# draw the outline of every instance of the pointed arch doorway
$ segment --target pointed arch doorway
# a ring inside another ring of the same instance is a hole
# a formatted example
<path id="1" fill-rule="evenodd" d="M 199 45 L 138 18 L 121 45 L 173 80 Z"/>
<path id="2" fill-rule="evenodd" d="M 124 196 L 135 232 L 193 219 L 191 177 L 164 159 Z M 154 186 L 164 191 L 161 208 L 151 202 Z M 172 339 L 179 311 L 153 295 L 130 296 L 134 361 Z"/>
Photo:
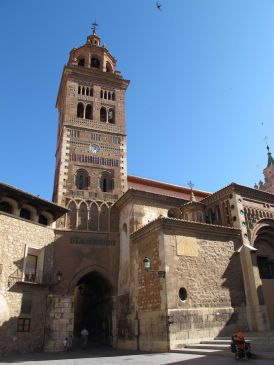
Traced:
<path id="1" fill-rule="evenodd" d="M 89 332 L 89 344 L 100 344 L 112 346 L 113 344 L 113 333 L 112 329 L 113 313 L 113 289 L 111 284 L 100 272 L 92 271 L 80 278 L 75 286 L 73 295 L 74 309 L 74 336 L 79 337 L 81 330 L 85 327 Z"/>

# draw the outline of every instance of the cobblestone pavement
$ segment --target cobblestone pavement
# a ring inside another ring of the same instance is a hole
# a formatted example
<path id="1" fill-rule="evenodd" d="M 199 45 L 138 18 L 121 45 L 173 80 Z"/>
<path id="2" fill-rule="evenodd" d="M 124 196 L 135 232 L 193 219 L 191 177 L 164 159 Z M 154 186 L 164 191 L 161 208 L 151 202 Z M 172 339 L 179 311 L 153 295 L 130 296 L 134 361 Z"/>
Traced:
<path id="1" fill-rule="evenodd" d="M 55 353 L 40 353 L 20 355 L 9 357 L 0 357 L 0 363 L 2 364 L 47 365 L 129 365 L 210 365 L 224 365 L 235 364 L 235 360 L 233 356 L 229 357 L 209 356 L 174 353 L 139 353 L 126 351 L 114 350 L 108 348 L 104 349 L 94 349 L 90 350 L 74 351 L 67 353 L 63 352 Z M 249 360 L 250 365 L 270 365 L 274 363 L 274 360 Z"/>

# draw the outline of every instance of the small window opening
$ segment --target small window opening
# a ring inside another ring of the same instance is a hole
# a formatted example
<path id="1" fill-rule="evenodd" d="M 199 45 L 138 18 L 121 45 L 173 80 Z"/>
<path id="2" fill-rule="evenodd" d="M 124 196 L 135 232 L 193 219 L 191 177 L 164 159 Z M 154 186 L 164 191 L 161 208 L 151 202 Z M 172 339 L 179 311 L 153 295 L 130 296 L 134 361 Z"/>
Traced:
<path id="1" fill-rule="evenodd" d="M 100 68 L 100 62 L 98 58 L 94 57 L 92 57 L 91 60 L 91 67 L 96 68 Z"/>
<path id="2" fill-rule="evenodd" d="M 83 58 L 79 60 L 78 65 L 79 66 L 83 66 L 81 67 L 85 66 L 85 59 Z"/>
<path id="3" fill-rule="evenodd" d="M 183 287 L 179 289 L 179 297 L 181 301 L 185 301 L 187 298 L 187 290 Z"/>

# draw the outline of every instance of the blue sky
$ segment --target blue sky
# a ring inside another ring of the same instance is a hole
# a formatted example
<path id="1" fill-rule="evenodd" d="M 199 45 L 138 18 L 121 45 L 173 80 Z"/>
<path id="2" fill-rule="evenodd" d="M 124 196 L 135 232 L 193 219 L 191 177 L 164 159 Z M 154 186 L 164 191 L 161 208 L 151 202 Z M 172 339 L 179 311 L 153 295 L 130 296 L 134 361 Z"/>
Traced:
<path id="1" fill-rule="evenodd" d="M 233 181 L 251 186 L 262 177 L 262 170 L 266 164 L 266 151 L 264 137 L 268 136 L 269 145 L 274 151 L 274 0 L 161 0 L 163 12 L 157 11 L 154 0 L 78 0 L 0 0 L 0 32 L 1 42 L 0 75 L 1 165 L 0 180 L 51 200 L 54 174 L 57 124 L 56 97 L 63 67 L 67 61 L 70 49 L 84 44 L 95 17 L 99 25 L 98 34 L 118 61 L 118 68 L 124 77 L 131 80 L 127 96 L 128 173 L 184 186 L 192 179 L 197 189 L 212 191 L 219 189 Z"/>

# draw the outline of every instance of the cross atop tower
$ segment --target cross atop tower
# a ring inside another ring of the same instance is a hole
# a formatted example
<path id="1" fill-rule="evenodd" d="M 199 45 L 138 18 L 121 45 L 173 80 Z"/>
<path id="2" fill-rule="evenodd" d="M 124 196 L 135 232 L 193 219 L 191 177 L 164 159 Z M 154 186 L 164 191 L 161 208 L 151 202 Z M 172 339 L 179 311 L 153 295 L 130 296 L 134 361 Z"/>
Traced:
<path id="1" fill-rule="evenodd" d="M 96 29 L 98 26 L 97 22 L 96 24 L 96 19 L 92 24 L 93 28 L 92 26 L 93 35 L 96 35 Z"/>

